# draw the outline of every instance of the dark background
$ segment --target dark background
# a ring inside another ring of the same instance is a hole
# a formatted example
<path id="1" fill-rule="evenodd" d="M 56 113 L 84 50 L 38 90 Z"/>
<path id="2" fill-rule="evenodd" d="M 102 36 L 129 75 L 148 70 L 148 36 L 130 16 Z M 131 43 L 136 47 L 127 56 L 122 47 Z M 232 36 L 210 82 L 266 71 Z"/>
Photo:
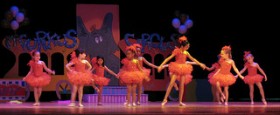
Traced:
<path id="1" fill-rule="evenodd" d="M 64 34 L 67 30 L 76 28 L 76 4 L 118 4 L 120 16 L 120 38 L 123 38 L 126 33 L 134 33 L 136 37 L 140 37 L 142 33 L 158 33 L 162 36 L 164 36 L 166 41 L 170 41 L 170 35 L 176 32 L 170 23 L 175 16 L 174 12 L 178 10 L 189 15 L 195 25 L 189 30 L 187 35 L 191 45 L 189 51 L 195 58 L 209 66 L 217 60 L 217 55 L 223 45 L 231 45 L 233 58 L 239 70 L 243 68 L 243 62 L 242 58 L 244 50 L 251 50 L 255 57 L 255 61 L 263 68 L 267 75 L 268 81 L 263 83 L 267 99 L 279 101 L 280 95 L 278 90 L 280 78 L 277 72 L 279 68 L 278 54 L 279 50 L 278 43 L 279 36 L 277 33 L 279 30 L 278 19 L 276 18 L 279 13 L 275 4 L 264 0 L 251 2 L 245 2 L 240 0 L 228 1 L 211 1 L 189 0 L 168 0 L 163 2 L 153 3 L 147 0 L 60 0 L 0 0 L 0 20 L 5 18 L 4 14 L 14 5 L 25 9 L 25 16 L 29 18 L 29 25 L 19 28 L 18 34 L 24 33 L 31 38 L 35 36 L 35 32 L 40 30 L 50 32 L 55 32 L 58 34 Z M 0 46 L 1 59 L 0 62 L 0 78 L 3 78 L 6 72 L 12 67 L 11 62 L 15 61 L 14 55 L 2 46 Z M 238 79 L 237 84 L 230 87 L 230 95 L 234 100 L 238 100 L 249 97 L 249 91 L 248 86 Z M 195 67 L 193 74 L 194 79 L 206 79 L 208 72 Z M 5 36 L 14 34 L 11 29 L 0 28 L 0 39 L 2 40 Z M 256 94 L 256 98 L 259 98 L 258 90 L 255 90 Z"/>

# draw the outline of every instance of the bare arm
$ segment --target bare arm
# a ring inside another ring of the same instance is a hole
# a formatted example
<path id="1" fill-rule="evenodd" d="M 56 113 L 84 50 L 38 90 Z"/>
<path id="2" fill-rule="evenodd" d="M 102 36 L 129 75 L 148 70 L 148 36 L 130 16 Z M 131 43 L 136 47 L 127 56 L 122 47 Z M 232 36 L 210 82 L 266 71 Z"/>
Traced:
<path id="1" fill-rule="evenodd" d="M 189 61 L 186 61 L 186 64 L 196 65 L 200 65 L 198 63 Z"/>
<path id="2" fill-rule="evenodd" d="M 70 61 L 67 65 L 66 63 L 66 69 L 71 72 L 72 71 L 73 71 L 70 67 L 75 64 L 71 62 Z"/>
<path id="3" fill-rule="evenodd" d="M 240 74 L 242 74 L 246 71 L 247 67 L 248 66 L 244 66 L 244 67 L 240 72 Z"/>
<path id="4" fill-rule="evenodd" d="M 87 66 L 88 67 L 88 71 L 91 71 L 92 67 L 90 63 L 86 60 L 83 60 Z"/>
<path id="5" fill-rule="evenodd" d="M 170 56 L 166 58 L 158 68 L 158 72 L 159 72 L 163 69 L 163 65 L 164 65 L 169 61 L 176 55 L 172 54 Z"/>
<path id="6" fill-rule="evenodd" d="M 149 66 L 153 68 L 157 68 L 159 67 L 149 62 L 143 57 L 142 58 L 143 62 Z"/>
<path id="7" fill-rule="evenodd" d="M 108 66 L 104 66 L 105 70 L 111 74 L 117 77 L 118 77 L 118 75 L 107 67 Z"/>
<path id="8" fill-rule="evenodd" d="M 137 61 L 136 65 L 137 63 L 137 67 L 142 73 L 143 71 L 143 70 L 139 63 L 139 61 Z"/>
<path id="9" fill-rule="evenodd" d="M 260 67 L 258 63 L 257 66 L 258 70 L 262 73 L 260 74 L 263 74 L 265 78 L 265 81 L 267 81 L 267 77 L 265 73 L 261 67 Z"/>
<path id="10" fill-rule="evenodd" d="M 188 53 L 187 54 L 189 59 L 196 63 L 200 66 L 201 66 L 201 68 L 205 69 L 207 67 L 202 63 L 201 63 L 193 57 Z"/>
<path id="11" fill-rule="evenodd" d="M 236 66 L 235 65 L 234 61 L 232 60 L 231 59 L 231 64 L 234 70 L 241 79 L 245 79 L 244 78 L 240 73 Z"/>
<path id="12" fill-rule="evenodd" d="M 215 69 L 215 67 L 213 65 L 211 68 L 207 67 L 205 69 L 209 71 L 211 71 Z"/>
<path id="13" fill-rule="evenodd" d="M 49 72 L 47 73 L 55 74 L 55 71 L 52 70 L 48 68 L 44 62 L 42 60 L 41 62 L 45 71 Z"/>

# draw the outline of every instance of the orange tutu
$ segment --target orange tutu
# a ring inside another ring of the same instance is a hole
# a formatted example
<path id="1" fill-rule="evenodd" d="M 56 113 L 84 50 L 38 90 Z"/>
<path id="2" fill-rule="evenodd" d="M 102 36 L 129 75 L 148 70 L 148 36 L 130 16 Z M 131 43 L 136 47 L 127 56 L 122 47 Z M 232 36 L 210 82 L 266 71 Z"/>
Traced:
<path id="1" fill-rule="evenodd" d="M 50 83 L 51 79 L 51 76 L 44 72 L 39 76 L 35 76 L 34 73 L 32 73 L 24 78 L 24 79 L 30 86 L 35 87 L 41 87 L 46 86 Z"/>
<path id="2" fill-rule="evenodd" d="M 143 79 L 147 81 L 149 81 L 150 77 L 149 79 L 151 70 L 143 67 L 143 71 L 145 75 L 144 77 L 143 75 Z"/>
<path id="3" fill-rule="evenodd" d="M 187 75 L 182 76 L 186 78 L 185 79 L 184 83 L 185 85 L 191 82 L 192 80 L 192 75 L 191 74 L 187 74 Z M 181 76 L 177 76 L 177 80 L 180 81 L 181 80 Z"/>
<path id="4" fill-rule="evenodd" d="M 259 74 L 255 74 L 257 75 L 246 75 L 244 78 L 244 82 L 247 84 L 255 84 L 253 83 L 261 82 L 263 79 L 265 77 Z"/>
<path id="5" fill-rule="evenodd" d="M 127 84 L 137 84 L 141 82 L 142 82 L 143 78 L 147 75 L 143 72 L 137 71 L 129 71 L 121 70 L 118 75 L 119 75 L 121 82 Z"/>
<path id="6" fill-rule="evenodd" d="M 92 78 L 91 77 L 92 75 L 90 71 L 80 72 L 74 71 L 72 72 L 67 72 L 67 76 L 70 82 L 71 83 L 77 85 L 86 85 L 91 84 L 92 80 L 91 82 Z"/>
<path id="7" fill-rule="evenodd" d="M 236 82 L 236 78 L 230 73 L 226 74 L 218 73 L 217 74 L 210 78 L 209 81 L 211 85 L 216 85 L 217 81 L 218 82 L 221 84 L 219 85 L 224 87 L 225 86 L 229 86 L 235 83 Z"/>
<path id="8" fill-rule="evenodd" d="M 187 64 L 185 63 L 181 64 L 181 63 L 172 62 L 169 64 L 169 68 L 168 68 L 170 73 L 174 74 L 178 76 L 182 76 L 184 75 L 191 74 L 191 73 L 193 70 L 193 68 L 191 64 Z"/>
<path id="9" fill-rule="evenodd" d="M 92 76 L 93 80 L 94 78 L 94 83 L 100 86 L 107 86 L 109 84 L 110 80 L 111 79 L 105 78 L 107 77 L 98 76 L 94 74 Z"/>
<path id="10" fill-rule="evenodd" d="M 212 72 L 208 74 L 208 79 L 211 79 L 216 72 Z"/>

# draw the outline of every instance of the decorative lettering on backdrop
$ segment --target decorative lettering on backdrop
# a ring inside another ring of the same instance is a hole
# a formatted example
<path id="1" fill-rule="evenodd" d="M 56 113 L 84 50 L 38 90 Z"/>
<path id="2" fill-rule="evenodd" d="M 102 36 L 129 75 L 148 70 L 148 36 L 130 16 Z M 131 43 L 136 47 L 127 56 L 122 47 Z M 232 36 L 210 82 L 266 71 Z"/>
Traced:
<path id="1" fill-rule="evenodd" d="M 27 37 L 26 34 L 19 35 L 18 37 L 16 36 L 8 36 L 3 39 L 5 40 L 4 43 L 5 47 L 9 49 L 11 48 L 11 46 L 15 47 L 18 45 L 20 45 L 23 51 L 26 50 L 33 50 L 35 49 L 40 50 L 42 49 L 46 51 L 47 50 L 51 50 L 51 44 L 52 42 L 54 46 L 63 46 L 67 48 L 74 48 L 77 44 L 76 34 L 77 34 L 76 30 L 72 29 L 71 29 L 61 36 L 57 34 L 56 33 L 52 34 L 49 32 L 42 31 L 38 31 L 34 34 L 37 36 L 33 39 Z M 73 41 L 71 44 L 67 39 L 69 39 Z M 63 40 L 60 39 L 62 38 Z M 63 39 L 62 37 L 63 35 Z"/>
<path id="2" fill-rule="evenodd" d="M 142 33 L 140 38 L 135 38 L 135 34 L 127 33 L 124 35 L 124 39 L 127 46 L 131 45 L 132 43 L 129 42 L 129 39 L 133 39 L 134 37 L 137 41 L 137 43 L 139 43 L 144 47 L 148 46 L 149 49 L 156 48 L 160 49 L 160 50 L 164 51 L 168 49 L 173 49 L 175 48 L 174 44 L 171 43 L 175 43 L 176 45 L 176 34 L 172 34 L 170 37 L 171 42 L 164 42 L 165 39 L 166 38 L 157 33 L 147 34 L 149 33 Z M 144 50 L 144 49 L 145 48 L 141 49 Z"/>

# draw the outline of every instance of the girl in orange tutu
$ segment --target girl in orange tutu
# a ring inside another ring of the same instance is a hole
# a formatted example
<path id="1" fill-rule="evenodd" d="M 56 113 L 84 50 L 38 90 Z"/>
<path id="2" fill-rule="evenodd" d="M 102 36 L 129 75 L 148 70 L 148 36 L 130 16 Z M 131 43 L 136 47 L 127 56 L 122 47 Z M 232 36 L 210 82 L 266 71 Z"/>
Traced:
<path id="1" fill-rule="evenodd" d="M 92 67 L 90 63 L 85 59 L 86 55 L 85 51 L 83 50 L 75 50 L 71 55 L 71 60 L 66 66 L 67 71 L 68 69 L 67 76 L 70 82 L 73 86 L 71 94 L 71 103 L 67 106 L 75 106 L 75 102 L 76 96 L 77 90 L 78 92 L 79 107 L 83 107 L 82 101 L 83 93 L 83 89 L 84 85 L 91 84 L 92 80 L 91 75 L 92 77 L 91 71 L 90 71 Z M 73 66 L 74 65 L 73 69 L 71 66 Z"/>
<path id="2" fill-rule="evenodd" d="M 136 57 L 138 60 L 141 67 L 146 75 L 145 75 L 143 79 L 146 81 L 150 81 L 150 74 L 151 70 L 144 67 L 143 66 L 143 62 L 147 65 L 153 68 L 157 68 L 159 67 L 147 61 L 142 55 L 142 46 L 139 44 L 133 44 L 133 45 L 136 49 Z M 142 90 L 143 82 L 139 82 L 141 83 L 137 84 L 137 103 L 135 104 L 140 105 L 140 102 Z"/>
<path id="3" fill-rule="evenodd" d="M 251 104 L 254 104 L 254 84 L 256 84 L 260 91 L 260 92 L 262 99 L 263 104 L 267 104 L 265 97 L 265 96 L 262 84 L 261 83 L 264 77 L 264 81 L 267 81 L 267 77 L 265 73 L 261 67 L 260 67 L 258 63 L 254 62 L 254 56 L 249 52 L 251 51 L 245 51 L 244 54 L 244 59 L 246 62 L 243 69 L 239 72 L 242 74 L 246 70 L 248 69 L 248 75 L 245 76 L 244 81 L 245 83 L 249 85 L 250 91 L 250 96 Z M 262 75 L 258 74 L 257 71 L 258 69 L 259 71 Z"/>
<path id="4" fill-rule="evenodd" d="M 93 82 L 99 86 L 98 97 L 98 103 L 97 105 L 101 106 L 102 104 L 101 102 L 102 98 L 103 86 L 107 86 L 110 81 L 111 80 L 105 77 L 104 76 L 104 72 L 105 70 L 111 74 L 117 77 L 118 79 L 118 75 L 107 67 L 107 66 L 104 65 L 104 58 L 99 56 L 98 56 L 96 57 L 95 57 L 91 60 L 93 67 L 92 71 L 96 72 L 92 75 L 92 77 L 94 80 Z"/>
<path id="5" fill-rule="evenodd" d="M 43 87 L 49 84 L 51 80 L 51 76 L 44 72 L 43 73 L 43 69 L 49 73 L 54 74 L 55 74 L 55 72 L 48 68 L 44 62 L 40 60 L 40 52 L 38 51 L 31 51 L 32 60 L 29 61 L 28 65 L 30 66 L 30 70 L 26 76 L 22 79 L 27 82 L 30 86 L 34 87 L 34 93 L 35 103 L 32 105 L 37 106 L 41 105 L 40 104 L 39 100 L 42 93 L 42 87 Z"/>
<path id="6" fill-rule="evenodd" d="M 179 106 L 183 106 L 185 105 L 182 101 L 183 94 L 184 88 L 184 84 L 188 84 L 192 79 L 192 75 L 191 74 L 192 70 L 192 66 L 191 64 L 187 64 L 186 61 L 187 57 L 191 59 L 191 60 L 199 65 L 204 69 L 205 67 L 205 65 L 201 63 L 191 56 L 188 51 L 187 51 L 190 46 L 189 42 L 187 41 L 187 37 L 185 36 L 183 36 L 179 38 L 180 48 L 175 48 L 170 56 L 164 60 L 162 64 L 158 67 L 158 72 L 159 72 L 164 68 L 163 66 L 170 60 L 171 60 L 174 56 L 176 60 L 175 62 L 171 62 L 168 66 L 169 66 L 169 71 L 172 75 L 171 76 L 171 80 L 167 89 L 165 96 L 163 100 L 162 105 L 163 107 L 167 102 L 167 98 L 177 78 L 180 82 L 179 89 Z"/>
<path id="7" fill-rule="evenodd" d="M 239 73 L 239 72 L 235 65 L 235 63 L 231 58 L 231 50 L 230 46 L 224 46 L 221 51 L 220 56 L 221 59 L 219 61 L 220 68 L 219 69 L 209 80 L 210 84 L 212 85 L 216 85 L 217 88 L 216 97 L 220 97 L 220 95 L 223 97 L 219 98 L 217 98 L 217 100 L 220 99 L 222 102 L 225 101 L 224 105 L 228 105 L 228 100 L 229 94 L 228 90 L 230 85 L 234 84 L 236 80 L 236 76 L 235 78 L 231 72 L 230 73 L 231 68 L 231 66 L 241 79 L 245 78 Z M 224 91 L 223 92 L 221 87 L 224 87 Z M 221 104 L 220 101 L 219 104 Z"/>
<path id="8" fill-rule="evenodd" d="M 199 65 L 197 63 L 189 61 L 186 61 L 186 64 L 195 65 Z M 175 90 L 179 91 L 177 90 L 179 90 L 177 83 L 175 81 L 174 86 Z M 166 64 L 162 66 L 164 67 L 162 68 L 167 68 L 168 66 L 168 64 Z M 170 71 L 169 74 L 171 78 L 172 73 Z M 177 80 L 179 80 L 178 78 Z"/>
<path id="9" fill-rule="evenodd" d="M 218 62 L 218 61 L 214 63 L 213 63 L 211 67 L 212 68 L 206 67 L 206 71 L 207 70 L 212 72 L 208 74 L 208 80 L 213 77 L 214 74 L 219 70 L 220 66 Z M 211 83 L 211 88 L 213 100 L 213 102 L 220 102 L 220 101 L 219 97 L 216 97 L 216 92 L 217 92 L 216 88 L 217 90 L 215 83 L 213 86 Z M 217 57 L 220 59 L 220 56 Z"/>
<path id="10" fill-rule="evenodd" d="M 143 71 L 140 65 L 138 60 L 136 58 L 135 60 L 136 48 L 133 46 L 128 46 L 126 49 L 126 58 L 122 59 L 121 64 L 122 62 L 123 66 L 120 71 L 119 74 L 120 79 L 122 83 L 126 84 L 127 88 L 127 95 L 126 99 L 127 101 L 126 106 L 136 106 L 136 90 L 137 84 L 141 83 L 143 79 L 146 75 Z M 132 94 L 132 105 L 130 98 Z"/>

